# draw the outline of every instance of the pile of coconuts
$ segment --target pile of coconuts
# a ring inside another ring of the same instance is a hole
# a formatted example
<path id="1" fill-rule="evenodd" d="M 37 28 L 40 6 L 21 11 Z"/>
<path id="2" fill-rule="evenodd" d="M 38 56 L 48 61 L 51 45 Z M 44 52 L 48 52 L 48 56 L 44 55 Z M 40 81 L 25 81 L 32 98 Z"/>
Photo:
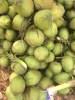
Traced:
<path id="1" fill-rule="evenodd" d="M 61 84 L 70 80 L 74 79 L 75 75 L 75 4 L 74 0 L 0 0 L 0 68 L 3 68 L 11 70 L 12 72 L 9 78 L 9 85 L 7 88 L 5 93 L 8 99 L 9 100 L 46 100 L 47 94 L 48 93 L 44 92 L 48 87 L 55 86 Z M 71 88 L 66 88 L 66 89 L 59 91 L 59 93 L 64 94 L 66 94 L 70 92 Z"/>

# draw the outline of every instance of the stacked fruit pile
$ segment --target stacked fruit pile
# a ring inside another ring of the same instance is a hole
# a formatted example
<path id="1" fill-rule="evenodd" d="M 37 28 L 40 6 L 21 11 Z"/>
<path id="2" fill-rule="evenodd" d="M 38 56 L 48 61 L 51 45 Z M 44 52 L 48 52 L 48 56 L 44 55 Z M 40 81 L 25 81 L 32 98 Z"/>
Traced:
<path id="1" fill-rule="evenodd" d="M 12 70 L 12 72 L 9 78 L 10 82 L 9 85 L 6 90 L 6 94 L 8 98 L 8 100 L 46 100 L 46 96 L 47 96 L 46 92 L 44 92 L 44 90 L 51 86 L 58 85 L 73 79 L 75 75 L 75 11 L 74 0 L 55 0 L 57 1 L 49 0 L 0 0 L 0 64 L 1 68 L 4 68 Z M 70 90 L 68 87 L 67 89 L 58 92 L 63 93 L 67 94 Z"/>

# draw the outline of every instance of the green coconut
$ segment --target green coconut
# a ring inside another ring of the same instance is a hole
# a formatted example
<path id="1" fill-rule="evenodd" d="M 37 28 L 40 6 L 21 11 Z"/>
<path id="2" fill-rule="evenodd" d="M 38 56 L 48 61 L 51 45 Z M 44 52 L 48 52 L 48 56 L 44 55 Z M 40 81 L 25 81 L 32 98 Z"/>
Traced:
<path id="1" fill-rule="evenodd" d="M 48 57 L 49 53 L 48 49 L 44 46 L 39 46 L 41 47 L 37 47 L 34 51 L 34 55 L 39 61 L 43 61 L 44 60 Z"/>
<path id="2" fill-rule="evenodd" d="M 7 0 L 0 0 L 0 14 L 5 14 L 8 10 L 8 4 Z"/>
<path id="3" fill-rule="evenodd" d="M 40 100 L 46 100 L 48 95 L 46 94 L 48 93 L 41 90 L 40 90 L 39 94 L 40 92 L 39 99 Z"/>
<path id="4" fill-rule="evenodd" d="M 34 47 L 39 46 L 43 44 L 45 38 L 43 32 L 38 29 L 33 29 L 35 30 L 30 30 L 25 33 L 25 35 L 24 40 L 32 47 Z"/>
<path id="5" fill-rule="evenodd" d="M 25 73 L 27 69 L 25 68 L 24 67 L 24 66 L 19 63 L 15 62 L 17 63 L 15 63 L 12 65 L 10 65 L 14 67 L 12 69 L 16 74 L 21 75 Z"/>
<path id="6" fill-rule="evenodd" d="M 0 56 L 4 54 L 4 50 L 1 46 L 0 49 Z"/>
<path id="7" fill-rule="evenodd" d="M 71 19 L 75 17 L 75 10 L 68 10 L 66 13 L 67 18 L 70 19 Z"/>
<path id="8" fill-rule="evenodd" d="M 74 56 L 74 52 L 70 51 L 72 50 L 67 50 L 64 55 L 67 56 L 75 57 Z"/>
<path id="9" fill-rule="evenodd" d="M 71 77 L 68 73 L 64 72 L 62 72 L 54 76 L 54 81 L 59 84 L 61 84 L 69 81 L 70 79 L 71 81 Z"/>
<path id="10" fill-rule="evenodd" d="M 4 68 L 9 66 L 9 60 L 7 56 L 3 55 L 0 57 L 0 67 Z"/>
<path id="11" fill-rule="evenodd" d="M 18 30 L 18 31 L 21 30 L 23 22 L 24 22 L 24 17 L 20 16 L 21 15 L 16 15 L 13 19 L 12 23 L 13 29 Z"/>
<path id="12" fill-rule="evenodd" d="M 2 28 L 0 28 L 0 40 L 2 40 L 5 38 L 4 34 L 5 36 L 4 32 L 4 29 Z"/>
<path id="13" fill-rule="evenodd" d="M 62 65 L 60 63 L 55 61 L 55 62 L 50 63 L 49 66 L 50 69 L 53 74 L 57 74 L 61 73 L 62 69 Z"/>
<path id="14" fill-rule="evenodd" d="M 34 2 L 36 9 L 51 9 L 53 5 L 55 2 L 52 0 L 34 0 Z"/>
<path id="15" fill-rule="evenodd" d="M 17 4 L 16 2 L 16 12 L 20 15 L 24 17 L 27 17 L 31 16 L 34 11 L 34 5 L 32 0 L 22 0 L 18 1 L 16 0 Z"/>
<path id="16" fill-rule="evenodd" d="M 61 43 L 56 43 L 53 50 L 54 54 L 57 56 L 61 54 L 62 54 L 63 50 L 63 44 Z"/>
<path id="17" fill-rule="evenodd" d="M 66 28 L 61 28 L 59 32 L 59 34 L 60 38 L 64 41 L 65 39 L 65 41 L 69 39 L 69 30 Z"/>
<path id="18" fill-rule="evenodd" d="M 44 34 L 49 38 L 53 38 L 57 35 L 58 31 L 57 26 L 53 21 L 51 25 L 47 30 L 44 30 Z"/>
<path id="19" fill-rule="evenodd" d="M 47 89 L 49 87 L 53 85 L 53 81 L 50 79 L 46 77 L 42 78 L 42 79 L 39 83 L 38 85 L 43 89 Z"/>
<path id="20" fill-rule="evenodd" d="M 75 40 L 75 31 L 73 31 L 72 34 L 72 40 Z"/>
<path id="21" fill-rule="evenodd" d="M 9 41 L 14 41 L 17 35 L 15 31 L 11 29 L 7 29 L 5 33 L 5 38 Z"/>
<path id="22" fill-rule="evenodd" d="M 58 2 L 64 5 L 66 9 L 71 9 L 73 7 L 74 1 L 75 0 L 68 0 L 68 3 L 67 0 L 57 0 Z"/>
<path id="23" fill-rule="evenodd" d="M 58 3 L 52 7 L 51 12 L 53 16 L 54 19 L 57 19 L 63 17 L 63 16 L 65 12 L 64 6 L 62 4 Z"/>
<path id="24" fill-rule="evenodd" d="M 45 46 L 49 49 L 47 50 L 51 50 L 49 51 L 53 50 L 54 46 L 54 41 L 48 40 L 45 44 Z"/>
<path id="25" fill-rule="evenodd" d="M 5 51 L 10 51 L 12 44 L 13 43 L 7 40 L 5 40 L 2 42 L 2 46 Z"/>
<path id="26" fill-rule="evenodd" d="M 55 19 L 54 21 L 59 29 L 61 27 L 63 26 L 66 26 L 66 20 L 65 19 L 61 17 L 62 18 Z"/>
<path id="27" fill-rule="evenodd" d="M 74 40 L 71 44 L 71 50 L 75 52 L 75 42 Z"/>
<path id="28" fill-rule="evenodd" d="M 25 88 L 25 80 L 21 77 L 23 76 L 17 76 L 11 80 L 10 84 L 10 88 L 13 94 L 20 94 L 24 92 Z"/>
<path id="29" fill-rule="evenodd" d="M 63 4 L 64 2 L 64 0 L 57 0 L 57 2 Z"/>
<path id="30" fill-rule="evenodd" d="M 34 86 L 29 88 L 28 88 L 24 94 L 24 100 L 38 100 L 39 96 L 40 89 Z"/>
<path id="31" fill-rule="evenodd" d="M 12 79 L 13 79 L 17 76 L 19 75 L 14 72 L 12 72 L 9 77 L 9 80 L 11 83 Z"/>
<path id="32" fill-rule="evenodd" d="M 34 17 L 34 23 L 38 28 L 42 30 L 46 30 L 51 26 L 52 22 L 52 15 L 50 10 L 41 10 L 37 12 Z"/>
<path id="33" fill-rule="evenodd" d="M 25 56 L 25 61 L 29 68 L 32 69 L 40 69 L 41 65 L 40 67 L 40 62 L 33 56 L 27 56 L 26 58 Z"/>
<path id="34" fill-rule="evenodd" d="M 38 69 L 42 70 L 47 68 L 47 62 L 46 64 L 43 60 L 43 62 L 40 62 L 40 68 Z"/>
<path id="35" fill-rule="evenodd" d="M 55 56 L 53 52 L 49 52 L 49 55 L 45 61 L 47 63 L 53 62 L 55 60 Z"/>
<path id="36" fill-rule="evenodd" d="M 31 56 L 34 55 L 34 48 L 30 47 L 29 47 L 27 51 L 27 54 Z"/>
<path id="37" fill-rule="evenodd" d="M 5 29 L 9 28 L 11 23 L 11 20 L 9 16 L 7 15 L 4 15 L 0 16 L 0 27 L 1 27 Z"/>
<path id="38" fill-rule="evenodd" d="M 68 3 L 67 0 L 64 0 L 64 5 L 66 9 L 71 9 L 73 7 L 74 1 L 75 0 L 68 0 Z"/>
<path id="39" fill-rule="evenodd" d="M 14 17 L 16 14 L 15 6 L 13 5 L 9 6 L 9 8 L 8 14 L 11 18 L 15 18 Z"/>
<path id="40" fill-rule="evenodd" d="M 48 67 L 45 72 L 45 75 L 49 78 L 51 79 L 53 77 L 53 73 L 50 68 L 51 67 Z"/>
<path id="41" fill-rule="evenodd" d="M 69 93 L 71 89 L 70 88 L 66 88 L 61 90 L 57 93 L 64 95 L 70 94 Z"/>
<path id="42" fill-rule="evenodd" d="M 23 55 L 25 52 L 27 48 L 27 45 L 24 40 L 18 40 L 14 42 L 12 46 L 12 52 L 17 55 Z"/>
<path id="43" fill-rule="evenodd" d="M 73 70 L 74 66 L 74 61 L 72 57 L 70 56 L 64 56 L 61 61 L 62 66 L 65 72 L 71 72 Z"/>
<path id="44" fill-rule="evenodd" d="M 42 77 L 41 72 L 36 70 L 29 70 L 24 76 L 25 81 L 26 79 L 26 85 L 29 86 L 33 86 L 38 84 Z"/>
<path id="45" fill-rule="evenodd" d="M 46 0 L 48 1 L 42 0 L 34 0 L 34 2 L 36 9 L 51 9 L 55 2 L 52 0 Z"/>
<path id="46" fill-rule="evenodd" d="M 75 17 L 73 18 L 71 19 L 73 20 L 71 20 L 69 25 L 72 30 L 75 30 Z"/>
<path id="47" fill-rule="evenodd" d="M 6 95 L 8 100 L 23 100 L 23 95 L 22 94 L 14 95 L 11 90 L 9 85 L 6 90 L 6 94 L 5 92 Z"/>

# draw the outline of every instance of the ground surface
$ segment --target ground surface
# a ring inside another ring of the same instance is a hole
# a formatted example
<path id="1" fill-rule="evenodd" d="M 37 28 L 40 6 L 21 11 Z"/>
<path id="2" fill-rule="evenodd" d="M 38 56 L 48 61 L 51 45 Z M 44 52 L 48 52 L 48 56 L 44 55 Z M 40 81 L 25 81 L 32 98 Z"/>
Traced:
<path id="1" fill-rule="evenodd" d="M 9 71 L 2 69 L 0 69 L 0 100 L 7 100 L 6 95 L 5 97 L 5 92 L 7 85 L 8 87 L 9 80 L 8 82 L 9 76 Z"/>

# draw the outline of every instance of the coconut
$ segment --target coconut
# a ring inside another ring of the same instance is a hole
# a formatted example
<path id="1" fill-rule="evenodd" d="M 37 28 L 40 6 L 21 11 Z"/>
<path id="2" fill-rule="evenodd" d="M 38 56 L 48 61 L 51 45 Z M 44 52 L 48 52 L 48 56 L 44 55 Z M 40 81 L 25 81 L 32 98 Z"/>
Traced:
<path id="1" fill-rule="evenodd" d="M 21 40 L 18 40 L 14 42 L 12 46 L 12 52 L 16 54 L 17 55 L 23 55 L 25 52 L 27 48 L 27 43 L 26 45 L 25 41 Z"/>
<path id="2" fill-rule="evenodd" d="M 50 10 L 41 10 L 37 12 L 34 17 L 34 23 L 38 28 L 42 30 L 46 30 L 51 26 L 52 22 L 52 15 Z"/>
<path id="3" fill-rule="evenodd" d="M 38 60 L 42 61 L 46 59 L 48 57 L 49 53 L 48 49 L 46 47 L 42 46 L 38 47 L 34 50 L 34 55 Z"/>
<path id="4" fill-rule="evenodd" d="M 21 76 L 17 76 L 11 80 L 10 84 L 10 88 L 13 94 L 20 94 L 24 92 L 25 88 L 25 81 Z"/>
<path id="5" fill-rule="evenodd" d="M 64 56 L 61 61 L 62 66 L 65 72 L 71 72 L 73 70 L 74 66 L 73 58 L 70 56 Z"/>
<path id="6" fill-rule="evenodd" d="M 43 32 L 38 29 L 34 29 L 32 30 L 28 30 L 25 34 L 24 40 L 32 47 L 41 46 L 39 45 L 43 44 L 45 38 Z"/>
<path id="7" fill-rule="evenodd" d="M 33 86 L 37 84 L 38 84 L 42 77 L 41 72 L 36 70 L 30 70 L 24 75 L 24 79 L 26 80 L 26 85 L 29 86 Z"/>
<path id="8" fill-rule="evenodd" d="M 26 58 L 25 56 L 25 61 L 29 68 L 32 69 L 40 69 L 41 65 L 40 67 L 40 62 L 33 56 L 27 56 Z"/>
<path id="9" fill-rule="evenodd" d="M 18 0 L 20 1 L 16 0 L 17 4 L 16 2 L 16 12 L 20 15 L 24 17 L 28 17 L 31 16 L 34 11 L 34 5 L 32 0 Z"/>

